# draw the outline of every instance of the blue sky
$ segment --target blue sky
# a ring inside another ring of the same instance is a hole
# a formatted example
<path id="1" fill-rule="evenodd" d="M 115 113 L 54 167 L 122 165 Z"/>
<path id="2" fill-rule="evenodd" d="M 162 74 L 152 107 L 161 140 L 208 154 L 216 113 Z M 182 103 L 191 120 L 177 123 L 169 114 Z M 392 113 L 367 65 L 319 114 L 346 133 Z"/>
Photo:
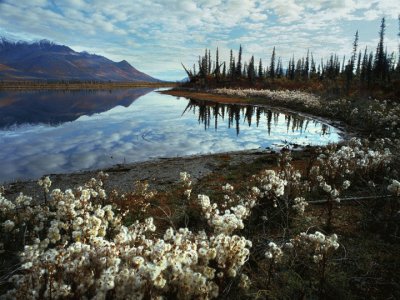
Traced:
<path id="1" fill-rule="evenodd" d="M 375 50 L 378 39 L 378 34 L 381 17 L 385 17 L 387 26 L 385 39 L 388 50 L 397 52 L 399 42 L 397 17 L 400 13 L 400 3 L 395 0 L 255 0 L 201 0 L 197 1 L 181 0 L 120 0 L 116 1 L 98 0 L 0 0 L 0 35 L 13 40 L 33 40 L 46 39 L 69 46 L 77 51 L 85 51 L 102 55 L 116 61 L 125 59 L 138 69 L 152 76 L 166 80 L 179 80 L 186 77 L 180 63 L 190 66 L 197 61 L 198 55 L 203 54 L 205 48 L 211 48 L 213 53 L 218 45 L 222 59 L 228 59 L 230 48 L 236 53 L 241 43 L 244 49 L 243 53 L 246 60 L 255 55 L 256 60 L 261 59 L 268 65 L 273 46 L 276 46 L 276 53 L 286 62 L 293 54 L 296 58 L 305 55 L 308 49 L 313 52 L 315 58 L 326 58 L 332 52 L 349 56 L 352 48 L 355 31 L 359 30 L 359 47 Z"/>

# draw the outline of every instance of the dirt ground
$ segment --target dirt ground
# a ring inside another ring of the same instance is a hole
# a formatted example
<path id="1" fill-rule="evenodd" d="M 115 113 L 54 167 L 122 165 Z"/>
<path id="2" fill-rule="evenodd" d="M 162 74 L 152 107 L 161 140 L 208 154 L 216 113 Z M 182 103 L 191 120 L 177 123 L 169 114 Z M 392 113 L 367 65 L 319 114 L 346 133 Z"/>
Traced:
<path id="1" fill-rule="evenodd" d="M 266 149 L 261 150 L 250 150 L 207 155 L 199 155 L 171 158 L 161 158 L 149 161 L 127 164 L 120 164 L 107 169 L 102 170 L 110 175 L 105 185 L 108 190 L 115 189 L 122 192 L 127 192 L 132 190 L 135 181 L 148 181 L 150 186 L 160 191 L 167 189 L 169 185 L 179 182 L 179 173 L 185 171 L 191 174 L 194 183 L 203 177 L 213 172 L 232 165 L 238 165 L 245 162 L 250 163 L 262 156 L 277 156 L 274 151 Z M 49 176 L 52 182 L 51 190 L 58 187 L 62 190 L 76 187 L 82 185 L 97 174 L 101 170 L 94 170 L 67 174 L 54 174 Z M 42 197 L 43 193 L 42 189 L 38 186 L 37 181 L 20 181 L 7 184 L 4 186 L 5 190 L 4 194 L 7 199 L 12 200 L 21 192 L 32 197 Z"/>

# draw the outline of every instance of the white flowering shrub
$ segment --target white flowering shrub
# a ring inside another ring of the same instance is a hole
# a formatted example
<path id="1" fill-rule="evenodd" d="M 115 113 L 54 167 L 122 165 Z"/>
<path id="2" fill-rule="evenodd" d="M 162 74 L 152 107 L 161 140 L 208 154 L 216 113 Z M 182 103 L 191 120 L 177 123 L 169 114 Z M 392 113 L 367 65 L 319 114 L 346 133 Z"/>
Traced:
<path id="1" fill-rule="evenodd" d="M 272 263 L 278 263 L 282 260 L 283 254 L 281 247 L 277 246 L 278 245 L 273 242 L 270 242 L 268 245 L 267 251 L 265 252 L 265 256 L 267 260 L 268 260 Z"/>
<path id="2" fill-rule="evenodd" d="M 190 174 L 189 174 L 186 172 L 180 172 L 180 179 L 183 189 L 184 189 L 183 193 L 185 197 L 189 200 L 191 195 L 192 189 L 192 182 Z"/>
<path id="3" fill-rule="evenodd" d="M 362 130 L 368 130 L 376 136 L 385 136 L 395 138 L 400 137 L 400 104 L 395 101 L 385 100 L 381 101 L 376 99 L 367 100 L 361 105 L 348 99 L 327 100 L 313 94 L 300 91 L 282 90 L 269 90 L 265 89 L 261 90 L 253 89 L 238 89 L 221 88 L 212 90 L 213 93 L 246 98 L 259 97 L 267 99 L 269 104 L 292 107 L 314 113 L 343 120 L 350 124 L 358 125 Z"/>
<path id="4" fill-rule="evenodd" d="M 323 285 L 325 278 L 328 264 L 333 254 L 339 247 L 338 238 L 336 234 L 333 234 L 328 236 L 318 231 L 314 233 L 310 234 L 303 232 L 297 235 L 288 242 L 283 244 L 283 246 L 279 246 L 274 242 L 269 242 L 267 246 L 265 254 L 266 262 L 266 282 L 266 286 L 269 287 L 274 276 L 279 276 L 281 273 L 290 272 L 290 268 L 296 272 L 297 276 L 304 276 L 307 272 L 307 275 L 317 279 L 318 285 Z"/>
<path id="5" fill-rule="evenodd" d="M 292 160 L 291 153 L 287 151 L 283 151 L 279 156 L 279 170 L 263 170 L 260 174 L 253 176 L 256 187 L 260 192 L 260 209 L 263 210 L 264 215 L 262 217 L 263 220 L 269 220 L 271 216 L 277 216 L 280 221 L 280 225 L 286 228 L 291 226 L 292 219 L 303 214 L 308 204 L 306 200 L 306 195 L 309 190 L 309 182 L 303 178 L 301 173 L 292 164 Z"/>
<path id="6" fill-rule="evenodd" d="M 274 91 L 272 90 L 241 89 L 233 89 L 222 88 L 211 91 L 218 94 L 222 94 L 231 96 L 246 97 L 264 97 L 271 100 L 284 104 L 300 104 L 306 107 L 315 108 L 313 107 L 319 108 L 321 104 L 320 102 L 320 98 L 312 94 L 299 91 L 281 90 Z"/>
<path id="7" fill-rule="evenodd" d="M 327 228 L 331 230 L 334 204 L 340 202 L 340 195 L 351 186 L 351 181 L 362 181 L 367 182 L 374 178 L 378 174 L 384 173 L 391 162 L 392 154 L 388 148 L 378 148 L 372 151 L 368 142 L 353 138 L 347 144 L 343 145 L 338 149 L 336 145 L 330 145 L 323 150 L 318 156 L 310 170 L 309 176 L 311 184 L 312 190 L 317 191 L 326 197 L 328 214 L 326 221 Z"/>
<path id="8" fill-rule="evenodd" d="M 335 252 L 339 247 L 338 238 L 336 234 L 326 235 L 318 231 L 312 233 L 302 232 L 290 240 L 290 242 L 285 245 L 286 255 L 291 257 L 294 268 L 304 276 L 308 276 L 310 278 L 315 278 L 320 294 L 324 287 L 330 261 Z"/>
<path id="9" fill-rule="evenodd" d="M 213 204 L 207 195 L 198 194 L 198 204 L 200 205 L 203 215 L 207 220 L 208 224 L 216 234 L 222 233 L 227 234 L 232 234 L 235 230 L 244 228 L 244 220 L 248 218 L 253 207 L 257 204 L 258 198 L 260 194 L 260 190 L 256 187 L 251 188 L 246 195 L 242 196 L 236 195 L 234 192 L 234 188 L 229 183 L 222 187 L 222 189 L 225 193 L 223 201 L 217 204 L 215 201 Z"/>
<path id="10" fill-rule="evenodd" d="M 52 183 L 49 177 L 50 176 L 45 176 L 45 177 L 39 180 L 38 183 L 39 186 L 43 187 L 44 191 L 47 193 L 49 192 L 49 188 L 50 188 Z"/>
<path id="11" fill-rule="evenodd" d="M 396 180 L 392 180 L 391 184 L 388 185 L 387 188 L 388 191 L 395 196 L 399 197 L 400 195 L 400 182 Z"/>
<path id="12" fill-rule="evenodd" d="M 332 234 L 328 236 L 318 231 L 317 232 L 310 234 L 302 232 L 290 241 L 293 246 L 293 251 L 297 251 L 297 255 L 308 256 L 309 260 L 317 264 L 324 263 L 333 252 L 339 248 L 338 238 L 336 234 Z"/>
<path id="13" fill-rule="evenodd" d="M 219 297 L 234 284 L 246 290 L 257 275 L 246 275 L 250 253 L 261 256 L 261 267 L 264 271 L 268 290 L 272 278 L 276 277 L 282 280 L 291 271 L 302 276 L 306 273 L 316 277 L 321 287 L 326 277 L 327 267 L 333 254 L 339 247 L 336 234 L 326 235 L 320 232 L 299 234 L 290 240 L 292 220 L 299 220 L 305 212 L 313 192 L 327 197 L 328 205 L 339 202 L 344 192 L 362 177 L 364 181 L 371 179 L 373 173 L 382 175 L 391 163 L 392 155 L 384 146 L 371 148 L 369 143 L 354 139 L 342 146 L 329 146 L 320 151 L 316 160 L 311 162 L 309 171 L 300 172 L 289 151 L 280 153 L 278 166 L 250 177 L 244 186 L 224 184 L 215 197 L 200 193 L 193 198 L 191 176 L 185 172 L 180 173 L 179 197 L 174 193 L 169 194 L 177 207 L 194 210 L 202 221 L 206 220 L 207 224 L 196 227 L 180 226 L 171 218 L 167 225 L 153 212 L 157 209 L 157 198 L 164 196 L 150 189 L 148 182 L 136 182 L 133 192 L 120 194 L 116 191 L 107 192 L 104 185 L 108 175 L 103 173 L 80 187 L 65 190 L 53 189 L 50 193 L 51 179 L 45 177 L 39 183 L 43 189 L 45 199 L 35 199 L 21 193 L 11 201 L 4 196 L 4 190 L 0 188 L 0 252 L 4 255 L 18 251 L 19 268 L 5 276 L 12 286 L 2 298 L 9 299 L 78 299 L 142 299 L 167 297 L 181 299 L 210 299 Z M 260 222 L 257 213 L 275 217 L 279 222 L 274 231 L 279 242 L 275 243 L 265 236 L 265 222 Z M 400 184 L 396 179 L 384 187 L 398 200 L 400 193 Z M 244 228 L 248 219 L 259 224 L 247 230 L 240 236 L 238 231 Z M 262 228 L 262 234 L 254 230 Z M 279 277 L 279 272 L 284 272 L 284 276 Z"/>
<path id="14" fill-rule="evenodd" d="M 359 113 L 367 126 L 370 128 L 379 128 L 384 130 L 386 136 L 395 137 L 399 138 L 400 132 L 400 123 L 399 119 L 400 113 L 400 106 L 398 102 L 386 100 L 380 101 L 375 99 L 370 102 L 370 104 L 361 111 Z"/>
<path id="15" fill-rule="evenodd" d="M 118 299 L 131 299 L 156 298 L 165 295 L 173 295 L 180 299 L 191 299 L 196 298 L 207 299 L 216 298 L 225 282 L 237 276 L 249 257 L 251 242 L 245 238 L 237 235 L 230 235 L 231 231 L 216 230 L 214 234 L 207 234 L 203 231 L 195 233 L 186 228 L 177 229 L 169 228 L 160 238 L 152 218 L 148 218 L 142 222 L 136 221 L 130 226 L 123 225 L 123 219 L 126 214 L 120 214 L 115 205 L 102 205 L 98 198 L 104 197 L 107 201 L 107 194 L 102 192 L 97 181 L 92 179 L 84 186 L 74 190 L 68 189 L 64 192 L 54 188 L 47 203 L 33 205 L 32 199 L 20 194 L 14 204 L 0 195 L 0 199 L 2 218 L 6 218 L 1 227 L 2 232 L 7 234 L 25 226 L 25 235 L 29 237 L 20 255 L 21 271 L 11 276 L 9 281 L 15 286 L 3 296 L 10 299 L 23 298 L 36 299 L 83 298 L 104 299 L 110 297 Z M 233 214 L 239 218 L 243 218 L 245 214 L 239 207 L 231 207 Z M 240 284 L 247 288 L 250 280 L 242 273 Z M 17 207 L 22 212 L 17 217 L 9 218 Z M 136 192 L 147 194 L 147 187 Z"/>

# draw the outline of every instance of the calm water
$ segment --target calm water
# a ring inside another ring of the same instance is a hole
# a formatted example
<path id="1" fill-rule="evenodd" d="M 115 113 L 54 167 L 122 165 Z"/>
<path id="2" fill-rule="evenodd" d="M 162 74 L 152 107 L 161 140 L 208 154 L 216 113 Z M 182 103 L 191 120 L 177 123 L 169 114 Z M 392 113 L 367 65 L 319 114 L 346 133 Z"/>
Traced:
<path id="1" fill-rule="evenodd" d="M 87 92 L 83 91 L 65 93 L 57 91 L 35 92 L 0 92 L 0 183 L 18 179 L 35 179 L 45 174 L 74 172 L 79 170 L 100 168 L 126 162 L 142 161 L 158 157 L 169 157 L 205 153 L 214 153 L 238 150 L 272 147 L 280 147 L 286 143 L 321 145 L 340 140 L 337 129 L 322 123 L 294 114 L 285 114 L 262 107 L 230 105 L 221 105 L 160 94 L 149 89 L 126 89 L 122 90 Z"/>

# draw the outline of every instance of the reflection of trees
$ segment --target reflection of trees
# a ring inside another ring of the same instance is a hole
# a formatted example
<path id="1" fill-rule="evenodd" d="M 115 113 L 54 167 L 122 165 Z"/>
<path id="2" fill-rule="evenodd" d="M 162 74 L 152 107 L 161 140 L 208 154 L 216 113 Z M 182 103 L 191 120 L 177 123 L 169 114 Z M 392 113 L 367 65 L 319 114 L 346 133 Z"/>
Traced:
<path id="1" fill-rule="evenodd" d="M 253 122 L 253 118 L 255 117 L 256 127 L 259 127 L 260 123 L 265 118 L 269 136 L 271 133 L 271 125 L 277 126 L 279 121 L 279 115 L 284 114 L 287 131 L 304 133 L 303 132 L 307 130 L 307 127 L 311 124 L 315 126 L 321 126 L 320 134 L 324 135 L 329 133 L 329 126 L 328 126 L 317 121 L 306 118 L 303 116 L 294 114 L 277 112 L 261 106 L 229 104 L 226 104 L 190 99 L 190 100 L 182 115 L 188 112 L 192 111 L 198 118 L 199 123 L 203 124 L 205 130 L 209 129 L 212 122 L 214 125 L 214 129 L 217 130 L 218 126 L 218 122 L 228 120 L 228 128 L 235 126 L 237 135 L 240 133 L 240 123 L 247 123 L 250 128 Z"/>

